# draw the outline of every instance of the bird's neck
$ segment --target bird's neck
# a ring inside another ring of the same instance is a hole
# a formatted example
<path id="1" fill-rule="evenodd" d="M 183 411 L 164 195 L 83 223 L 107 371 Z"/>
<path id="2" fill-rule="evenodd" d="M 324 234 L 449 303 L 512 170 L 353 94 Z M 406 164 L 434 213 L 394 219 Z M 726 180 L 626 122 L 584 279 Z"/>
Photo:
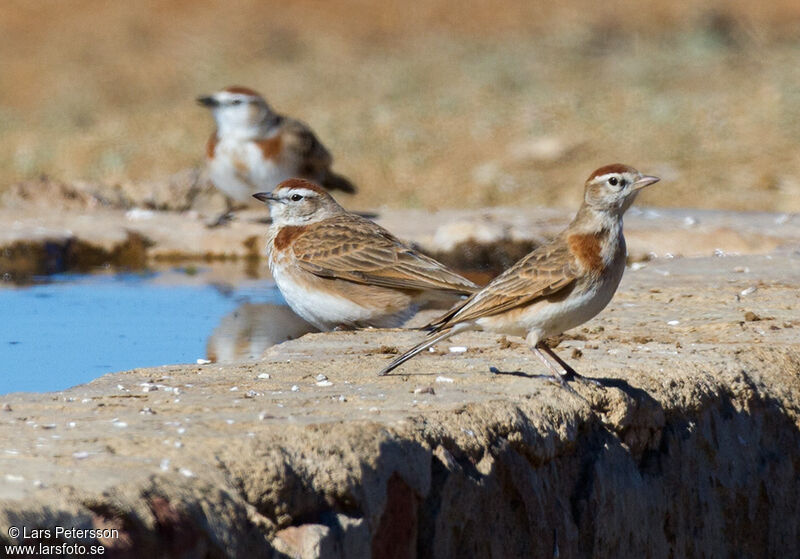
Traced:
<path id="1" fill-rule="evenodd" d="M 588 234 L 598 234 L 602 233 L 621 234 L 623 226 L 622 215 L 616 212 L 605 210 L 598 210 L 584 203 L 579 210 L 567 230 L 577 233 Z"/>
<path id="2" fill-rule="evenodd" d="M 233 140 L 250 140 L 258 138 L 266 138 L 273 134 L 281 121 L 281 117 L 268 110 L 261 119 L 245 122 L 229 120 L 224 118 L 219 119 L 218 123 L 218 137 Z"/>
<path id="3" fill-rule="evenodd" d="M 572 251 L 586 268 L 596 273 L 601 273 L 607 269 L 624 265 L 627 250 L 622 232 L 622 218 L 621 214 L 598 210 L 584 204 L 569 227 L 564 232 L 564 239 Z"/>

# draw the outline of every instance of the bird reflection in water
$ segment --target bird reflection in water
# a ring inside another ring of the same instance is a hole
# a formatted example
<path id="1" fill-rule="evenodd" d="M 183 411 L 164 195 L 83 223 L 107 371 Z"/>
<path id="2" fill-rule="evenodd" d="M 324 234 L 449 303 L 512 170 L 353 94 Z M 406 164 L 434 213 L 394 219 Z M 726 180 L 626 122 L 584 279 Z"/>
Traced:
<path id="1" fill-rule="evenodd" d="M 206 347 L 207 359 L 213 362 L 226 363 L 259 359 L 267 349 L 276 344 L 299 337 L 310 332 L 319 331 L 299 317 L 287 305 L 245 303 L 223 317 L 209 338 Z"/>

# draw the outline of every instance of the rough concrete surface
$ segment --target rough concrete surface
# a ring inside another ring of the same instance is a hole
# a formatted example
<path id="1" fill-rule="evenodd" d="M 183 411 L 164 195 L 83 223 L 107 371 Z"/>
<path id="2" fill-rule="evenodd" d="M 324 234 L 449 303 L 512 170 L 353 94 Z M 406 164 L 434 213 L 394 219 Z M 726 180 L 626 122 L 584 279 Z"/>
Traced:
<path id="1" fill-rule="evenodd" d="M 553 384 L 520 339 L 477 333 L 460 335 L 407 363 L 390 377 L 374 375 L 386 361 L 421 338 L 422 332 L 407 330 L 313 333 L 267 350 L 260 359 L 246 363 L 172 366 L 115 373 L 63 392 L 0 396 L 0 539 L 5 543 L 38 541 L 9 537 L 9 528 L 113 528 L 116 538 L 43 540 L 105 544 L 111 557 L 793 557 L 800 539 L 800 320 L 797 307 L 800 267 L 797 216 L 661 212 L 638 211 L 627 222 L 632 244 L 658 255 L 628 268 L 617 296 L 599 317 L 564 336 L 556 350 L 583 374 L 600 381 L 602 388 L 573 382 L 574 394 Z M 564 223 L 566 213 L 490 211 L 508 238 L 542 235 Z M 420 243 L 435 237 L 438 226 L 417 224 L 386 211 L 386 224 Z M 221 232 L 196 229 L 201 236 L 257 234 L 263 225 L 241 223 Z M 147 219 L 151 241 L 163 216 Z M 665 257 L 666 251 L 695 257 Z"/>
<path id="2" fill-rule="evenodd" d="M 209 228 L 205 225 L 217 214 L 213 211 L 160 211 L 98 201 L 82 191 L 63 193 L 65 186 L 57 183 L 26 199 L 0 207 L 0 268 L 6 280 L 23 281 L 33 275 L 69 271 L 87 271 L 103 265 L 135 269 L 179 262 L 229 261 L 237 260 L 248 264 L 239 273 L 249 275 L 259 274 L 253 264 L 263 257 L 267 210 L 259 208 L 240 211 L 237 218 L 225 227 Z M 540 208 L 500 208 L 480 210 L 442 210 L 433 214 L 420 210 L 378 209 L 376 220 L 397 235 L 452 263 L 448 255 L 459 257 L 465 267 L 487 267 L 496 274 L 496 265 L 508 266 L 535 245 L 554 235 L 568 223 L 575 211 Z M 654 256 L 709 256 L 720 250 L 740 254 L 763 254 L 781 247 L 800 245 L 800 214 L 743 213 L 705 210 L 645 209 L 633 207 L 626 217 L 626 234 L 630 260 L 645 260 Z M 492 247 L 490 255 L 473 254 L 475 245 Z M 46 203 L 48 196 L 60 200 L 67 197 L 66 207 Z"/>

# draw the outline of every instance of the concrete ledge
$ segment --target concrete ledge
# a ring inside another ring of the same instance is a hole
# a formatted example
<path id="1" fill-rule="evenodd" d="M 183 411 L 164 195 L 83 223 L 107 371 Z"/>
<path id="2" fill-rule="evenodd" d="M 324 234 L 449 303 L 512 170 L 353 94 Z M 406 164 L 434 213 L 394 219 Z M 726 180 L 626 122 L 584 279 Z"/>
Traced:
<path id="1" fill-rule="evenodd" d="M 22 206 L 18 208 L 0 208 L 0 223 L 9 224 L 0 231 L 0 271 L 10 279 L 23 281 L 32 275 L 69 271 L 83 271 L 106 264 L 126 269 L 137 269 L 179 262 L 236 261 L 255 263 L 263 259 L 266 224 L 257 222 L 267 217 L 266 210 L 248 210 L 239 214 L 240 218 L 225 227 L 209 229 L 205 224 L 209 217 L 193 211 L 179 213 L 136 209 L 124 210 L 102 207 L 87 212 L 74 209 L 55 211 L 49 208 Z M 569 211 L 535 208 L 491 208 L 484 210 L 443 210 L 434 214 L 413 210 L 380 210 L 377 221 L 398 236 L 451 263 L 457 260 L 463 269 L 482 268 L 498 273 L 537 244 L 558 233 L 574 215 Z M 709 256 L 717 252 L 740 254 L 764 254 L 779 248 L 800 245 L 800 215 L 693 210 L 641 209 L 633 207 L 625 221 L 630 259 L 637 261 L 666 256 Z"/>
<path id="2" fill-rule="evenodd" d="M 800 254 L 792 251 L 761 256 L 658 260 L 627 272 L 617 297 L 601 316 L 562 339 L 558 350 L 584 374 L 602 381 L 604 388 L 574 384 L 578 396 L 552 385 L 519 341 L 483 334 L 465 334 L 408 363 L 394 376 L 379 378 L 373 375 L 397 350 L 411 345 L 422 334 L 412 331 L 366 331 L 308 335 L 269 350 L 260 361 L 235 365 L 184 365 L 122 372 L 60 393 L 6 395 L 0 415 L 0 540 L 10 542 L 8 528 L 96 527 L 118 529 L 117 538 L 96 539 L 118 557 L 255 556 L 296 557 L 541 557 L 560 557 L 792 556 L 800 535 L 800 327 L 795 305 L 800 273 Z"/>

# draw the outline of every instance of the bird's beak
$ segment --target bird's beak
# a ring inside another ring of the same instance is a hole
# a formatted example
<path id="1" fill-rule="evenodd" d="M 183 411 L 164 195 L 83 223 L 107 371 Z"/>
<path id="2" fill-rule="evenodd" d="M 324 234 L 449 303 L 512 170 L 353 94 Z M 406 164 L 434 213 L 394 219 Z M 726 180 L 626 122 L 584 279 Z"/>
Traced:
<path id="1" fill-rule="evenodd" d="M 275 202 L 279 200 L 271 194 L 273 193 L 267 192 L 262 192 L 260 193 L 253 194 L 253 197 L 262 202 L 267 204 L 271 201 Z"/>
<path id="2" fill-rule="evenodd" d="M 219 106 L 219 101 L 212 96 L 201 96 L 196 99 L 197 103 L 201 105 L 209 108 L 213 108 Z"/>
<path id="3" fill-rule="evenodd" d="M 643 176 L 635 181 L 632 185 L 632 190 L 636 191 L 655 183 L 661 180 L 659 177 L 651 176 Z"/>

